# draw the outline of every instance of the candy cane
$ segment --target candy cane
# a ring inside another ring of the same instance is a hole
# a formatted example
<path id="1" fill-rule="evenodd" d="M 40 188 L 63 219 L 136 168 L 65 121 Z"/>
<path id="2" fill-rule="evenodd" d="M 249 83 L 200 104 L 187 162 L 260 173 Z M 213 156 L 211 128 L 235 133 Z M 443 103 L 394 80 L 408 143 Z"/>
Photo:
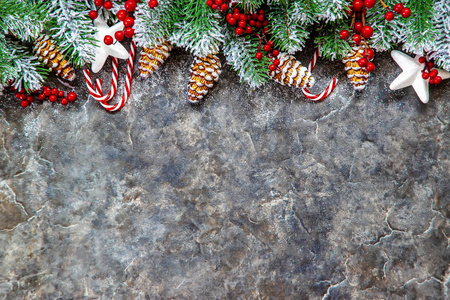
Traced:
<path id="1" fill-rule="evenodd" d="M 306 87 L 302 89 L 303 93 L 306 97 L 312 101 L 319 101 L 324 99 L 333 91 L 337 84 L 338 80 L 335 78 L 333 78 L 329 85 L 326 88 L 322 93 L 316 95 L 311 93 Z M 308 71 L 311 73 L 314 68 L 315 65 L 320 54 L 320 50 L 318 47 L 315 52 L 313 57 L 309 65 L 308 66 Z"/>
<path id="2" fill-rule="evenodd" d="M 115 95 L 117 90 L 118 74 L 118 59 L 113 56 L 113 64 L 112 77 L 111 90 L 107 95 L 103 95 L 102 86 L 102 80 L 97 78 L 96 82 L 96 87 L 93 86 L 92 81 L 89 70 L 86 69 L 83 71 L 88 90 L 92 97 L 100 103 L 106 110 L 111 111 L 116 111 L 120 109 L 124 106 L 127 101 L 129 97 L 131 87 L 131 83 L 133 68 L 135 53 L 136 45 L 134 41 L 131 41 L 130 54 L 128 61 L 126 78 L 125 83 L 125 90 L 121 100 L 117 103 L 113 105 L 108 104 L 107 101 L 111 100 Z"/>

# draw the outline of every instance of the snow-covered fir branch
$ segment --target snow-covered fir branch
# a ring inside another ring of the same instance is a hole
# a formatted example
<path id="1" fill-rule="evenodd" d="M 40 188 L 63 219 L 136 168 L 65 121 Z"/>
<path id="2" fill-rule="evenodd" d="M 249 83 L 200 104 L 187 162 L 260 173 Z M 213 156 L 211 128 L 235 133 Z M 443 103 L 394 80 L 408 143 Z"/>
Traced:
<path id="1" fill-rule="evenodd" d="M 88 16 L 89 11 L 95 7 L 91 0 L 52 0 L 51 3 L 52 10 L 50 15 L 53 19 L 51 30 L 52 38 L 56 40 L 61 51 L 67 54 L 68 58 L 71 60 L 75 67 L 90 63 L 93 59 L 96 51 L 94 41 L 95 29 L 91 20 Z"/>
<path id="2" fill-rule="evenodd" d="M 435 59 L 436 64 L 446 70 L 450 72 L 450 1 L 446 0 L 437 0 L 434 5 L 435 9 L 434 24 L 436 29 L 436 33 L 437 37 L 433 45 L 430 49 L 426 49 L 430 52 L 430 57 Z"/>

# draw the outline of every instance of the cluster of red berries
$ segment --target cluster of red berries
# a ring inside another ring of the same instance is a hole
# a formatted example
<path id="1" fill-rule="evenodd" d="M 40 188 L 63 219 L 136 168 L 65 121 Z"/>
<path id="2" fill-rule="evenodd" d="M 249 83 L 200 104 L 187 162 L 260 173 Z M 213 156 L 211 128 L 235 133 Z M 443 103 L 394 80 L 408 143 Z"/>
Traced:
<path id="1" fill-rule="evenodd" d="M 431 84 L 440 84 L 442 81 L 442 77 L 438 76 L 438 74 L 439 74 L 437 69 L 433 69 L 434 67 L 434 63 L 430 61 L 427 60 L 426 57 L 420 57 L 418 62 L 425 64 L 425 66 L 423 70 L 422 71 L 422 78 L 425 80 L 429 80 L 430 85 Z"/>
<path id="2" fill-rule="evenodd" d="M 376 0 L 365 0 L 364 2 L 361 0 L 354 0 L 352 4 L 346 12 L 350 16 L 355 17 L 355 19 L 362 19 L 364 22 L 358 21 L 353 23 L 353 28 L 354 33 L 352 37 L 353 42 L 358 45 L 362 42 L 362 38 L 369 39 L 373 34 L 373 28 L 369 25 L 364 25 L 365 21 L 366 9 L 364 8 L 372 8 L 376 4 Z M 340 39 L 348 39 L 351 33 L 347 30 L 340 30 Z"/>
<path id="3" fill-rule="evenodd" d="M 235 32 L 237 35 L 241 35 L 245 33 L 250 34 L 261 29 L 264 34 L 268 32 L 267 24 L 268 26 L 268 21 L 265 16 L 265 13 L 263 9 L 259 10 L 258 13 L 246 14 L 241 12 L 239 8 L 234 8 L 232 14 L 231 12 L 226 15 L 226 21 L 232 26 L 236 26 Z"/>
<path id="4" fill-rule="evenodd" d="M 48 97 L 49 102 L 55 102 L 59 98 L 62 105 L 66 106 L 69 102 L 74 102 L 77 98 L 76 92 L 69 92 L 66 98 L 64 91 L 59 90 L 56 88 L 51 88 L 47 86 L 44 86 L 42 91 L 33 90 L 31 94 L 27 94 L 24 88 L 19 91 L 17 91 L 15 97 L 21 101 L 21 106 L 25 108 L 25 107 L 29 106 L 33 101 L 34 103 L 35 98 L 32 94 L 35 94 L 39 100 L 44 101 Z M 14 87 L 10 87 L 12 91 L 16 91 Z"/>
<path id="5" fill-rule="evenodd" d="M 223 12 L 224 12 L 228 9 L 229 5 L 227 3 L 230 1 L 228 0 L 207 0 L 206 2 L 207 6 L 211 7 L 213 10 L 217 10 Z"/>
<path id="6" fill-rule="evenodd" d="M 394 12 L 398 14 L 402 15 L 403 18 L 409 18 L 411 14 L 411 10 L 403 5 L 402 3 L 398 3 L 394 5 L 393 11 L 391 10 L 386 6 L 385 8 L 389 10 L 388 11 L 387 13 L 386 11 L 385 18 L 387 21 L 391 21 L 393 20 L 395 16 Z"/>
<path id="7" fill-rule="evenodd" d="M 124 4 L 124 9 L 119 10 L 116 16 L 119 21 L 123 22 L 124 26 L 124 30 L 119 31 L 115 32 L 114 36 L 117 41 L 122 41 L 125 37 L 130 38 L 134 35 L 134 31 L 133 27 L 136 20 L 128 14 L 135 11 L 137 4 L 141 2 L 141 0 L 127 0 Z M 108 1 L 100 0 L 95 0 L 94 3 L 97 7 L 103 7 L 109 11 L 113 6 L 112 1 L 106 0 Z M 113 37 L 109 35 L 106 35 L 103 42 L 107 45 L 110 45 L 114 43 Z M 98 12 L 92 9 L 89 13 L 89 17 L 94 21 L 98 16 Z M 150 8 L 154 9 L 158 4 L 157 0 L 149 0 L 148 4 Z"/>
<path id="8" fill-rule="evenodd" d="M 362 68 L 365 68 L 367 72 L 372 72 L 375 70 L 375 66 L 371 61 L 373 60 L 374 56 L 374 52 L 372 49 L 368 48 L 365 50 L 364 56 L 357 61 L 358 65 Z"/>

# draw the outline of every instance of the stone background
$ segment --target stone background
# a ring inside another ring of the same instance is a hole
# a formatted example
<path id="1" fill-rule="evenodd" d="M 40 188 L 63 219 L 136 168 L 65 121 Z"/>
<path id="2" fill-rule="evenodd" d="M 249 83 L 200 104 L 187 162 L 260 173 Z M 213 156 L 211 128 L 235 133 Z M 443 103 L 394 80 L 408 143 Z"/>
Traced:
<path id="1" fill-rule="evenodd" d="M 203 105 L 194 108 L 186 102 L 186 87 L 192 56 L 176 49 L 162 69 L 148 80 L 134 79 L 131 99 L 121 112 L 110 114 L 88 97 L 80 70 L 75 85 L 80 100 L 65 107 L 45 101 L 23 110 L 11 93 L 4 94 L 0 107 L 0 299 L 448 299 L 450 284 L 450 181 L 450 80 L 431 88 L 431 102 L 424 106 L 411 88 L 393 92 L 387 87 L 401 71 L 387 53 L 375 57 L 377 69 L 364 92 L 354 92 L 346 78 L 341 62 L 326 63 L 320 59 L 314 73 L 318 81 L 314 91 L 321 90 L 334 75 L 341 81 L 332 96 L 320 103 L 308 103 L 299 91 L 273 83 L 256 90 L 240 84 L 235 72 L 225 66 L 221 79 Z M 297 55 L 305 63 L 309 61 L 313 50 Z M 109 68 L 101 76 L 107 81 Z"/>

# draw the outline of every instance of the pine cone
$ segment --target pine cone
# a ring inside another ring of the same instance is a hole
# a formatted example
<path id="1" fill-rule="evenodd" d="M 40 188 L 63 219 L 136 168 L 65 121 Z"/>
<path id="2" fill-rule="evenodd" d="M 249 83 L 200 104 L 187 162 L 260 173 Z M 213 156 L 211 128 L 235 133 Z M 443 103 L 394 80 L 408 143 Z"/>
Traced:
<path id="1" fill-rule="evenodd" d="M 275 71 L 269 71 L 269 76 L 274 80 L 278 82 L 283 85 L 294 87 L 304 88 L 305 87 L 309 88 L 313 86 L 315 82 L 314 76 L 312 77 L 311 73 L 307 71 L 307 68 L 303 67 L 300 62 L 295 59 L 295 57 L 282 53 L 277 56 L 281 63 Z"/>
<path id="2" fill-rule="evenodd" d="M 46 67 L 47 67 L 52 71 L 63 78 L 72 81 L 75 79 L 75 71 L 72 67 L 71 63 L 64 59 L 63 55 L 58 51 L 58 47 L 55 45 L 55 41 L 51 40 L 48 36 L 44 35 L 35 40 L 35 45 L 33 50 L 38 59 L 44 63 Z"/>
<path id="3" fill-rule="evenodd" d="M 345 65 L 345 71 L 347 71 L 347 75 L 353 85 L 355 90 L 360 90 L 364 89 L 368 81 L 370 74 L 365 68 L 361 68 L 358 64 L 358 60 L 364 56 L 365 48 L 364 44 L 359 46 L 354 46 L 351 53 L 349 53 L 347 57 L 342 60 Z"/>
<path id="4" fill-rule="evenodd" d="M 203 98 L 218 80 L 221 73 L 221 64 L 219 59 L 215 54 L 210 54 L 206 57 L 196 57 L 191 67 L 191 77 L 189 83 L 188 98 L 189 102 L 193 103 L 197 103 Z"/>
<path id="5" fill-rule="evenodd" d="M 172 46 L 170 42 L 166 41 L 161 44 L 155 45 L 151 48 L 147 47 L 143 48 L 141 52 L 141 56 L 139 62 L 139 73 L 142 78 L 147 78 L 153 74 L 153 73 L 159 69 L 159 68 L 170 55 L 170 51 L 172 50 Z"/>

